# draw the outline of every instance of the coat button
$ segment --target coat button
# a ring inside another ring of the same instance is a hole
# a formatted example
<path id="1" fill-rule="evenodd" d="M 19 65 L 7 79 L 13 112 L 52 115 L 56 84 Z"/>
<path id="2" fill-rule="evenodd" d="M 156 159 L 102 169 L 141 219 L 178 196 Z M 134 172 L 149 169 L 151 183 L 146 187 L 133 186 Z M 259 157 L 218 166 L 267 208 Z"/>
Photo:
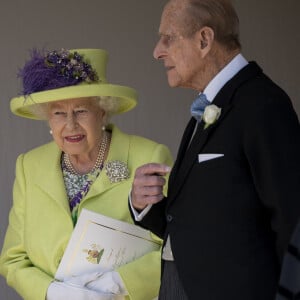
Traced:
<path id="1" fill-rule="evenodd" d="M 171 222 L 173 219 L 172 215 L 168 214 L 167 217 L 167 222 Z"/>

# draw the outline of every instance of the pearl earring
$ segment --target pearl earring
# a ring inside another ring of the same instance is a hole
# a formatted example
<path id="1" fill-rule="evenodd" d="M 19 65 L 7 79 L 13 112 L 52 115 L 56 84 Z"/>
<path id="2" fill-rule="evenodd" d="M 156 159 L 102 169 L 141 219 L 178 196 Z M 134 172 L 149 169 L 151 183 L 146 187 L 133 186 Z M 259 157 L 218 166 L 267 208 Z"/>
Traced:
<path id="1" fill-rule="evenodd" d="M 51 136 L 53 133 L 53 131 L 51 130 L 49 132 Z"/>
<path id="2" fill-rule="evenodd" d="M 102 131 L 105 131 L 106 129 L 106 127 L 104 126 L 102 126 Z"/>

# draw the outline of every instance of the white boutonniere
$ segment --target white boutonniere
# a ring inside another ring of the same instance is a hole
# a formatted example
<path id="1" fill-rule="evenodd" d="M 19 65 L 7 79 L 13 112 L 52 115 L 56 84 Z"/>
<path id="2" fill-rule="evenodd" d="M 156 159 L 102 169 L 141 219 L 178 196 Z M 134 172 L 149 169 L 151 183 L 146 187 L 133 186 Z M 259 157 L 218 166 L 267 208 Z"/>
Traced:
<path id="1" fill-rule="evenodd" d="M 203 115 L 203 120 L 205 124 L 204 129 L 208 128 L 211 125 L 217 121 L 221 114 L 221 108 L 213 104 L 206 106 Z"/>

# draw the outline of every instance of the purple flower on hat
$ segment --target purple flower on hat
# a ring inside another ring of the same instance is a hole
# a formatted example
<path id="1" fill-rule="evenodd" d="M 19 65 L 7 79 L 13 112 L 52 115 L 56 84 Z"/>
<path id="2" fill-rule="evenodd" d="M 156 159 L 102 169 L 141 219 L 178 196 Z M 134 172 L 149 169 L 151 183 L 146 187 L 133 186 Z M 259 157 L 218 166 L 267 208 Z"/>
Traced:
<path id="1" fill-rule="evenodd" d="M 59 51 L 52 51 L 45 54 L 44 52 L 33 49 L 31 53 L 31 58 L 20 71 L 18 75 L 23 79 L 23 94 L 28 95 L 32 93 L 70 86 L 76 85 L 82 82 L 86 82 L 89 83 L 98 81 L 98 77 L 96 73 L 88 62 L 84 60 L 84 57 L 77 52 L 73 53 L 67 50 L 63 49 Z"/>

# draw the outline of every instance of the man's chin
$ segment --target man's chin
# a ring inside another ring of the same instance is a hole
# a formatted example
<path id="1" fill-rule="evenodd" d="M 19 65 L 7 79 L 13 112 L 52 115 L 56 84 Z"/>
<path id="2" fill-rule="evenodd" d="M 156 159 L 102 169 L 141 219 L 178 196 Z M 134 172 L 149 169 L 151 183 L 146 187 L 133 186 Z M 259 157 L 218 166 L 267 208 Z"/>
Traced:
<path id="1" fill-rule="evenodd" d="M 179 82 L 171 79 L 169 78 L 168 77 L 168 82 L 169 86 L 173 88 L 174 87 L 178 87 L 179 86 Z"/>

